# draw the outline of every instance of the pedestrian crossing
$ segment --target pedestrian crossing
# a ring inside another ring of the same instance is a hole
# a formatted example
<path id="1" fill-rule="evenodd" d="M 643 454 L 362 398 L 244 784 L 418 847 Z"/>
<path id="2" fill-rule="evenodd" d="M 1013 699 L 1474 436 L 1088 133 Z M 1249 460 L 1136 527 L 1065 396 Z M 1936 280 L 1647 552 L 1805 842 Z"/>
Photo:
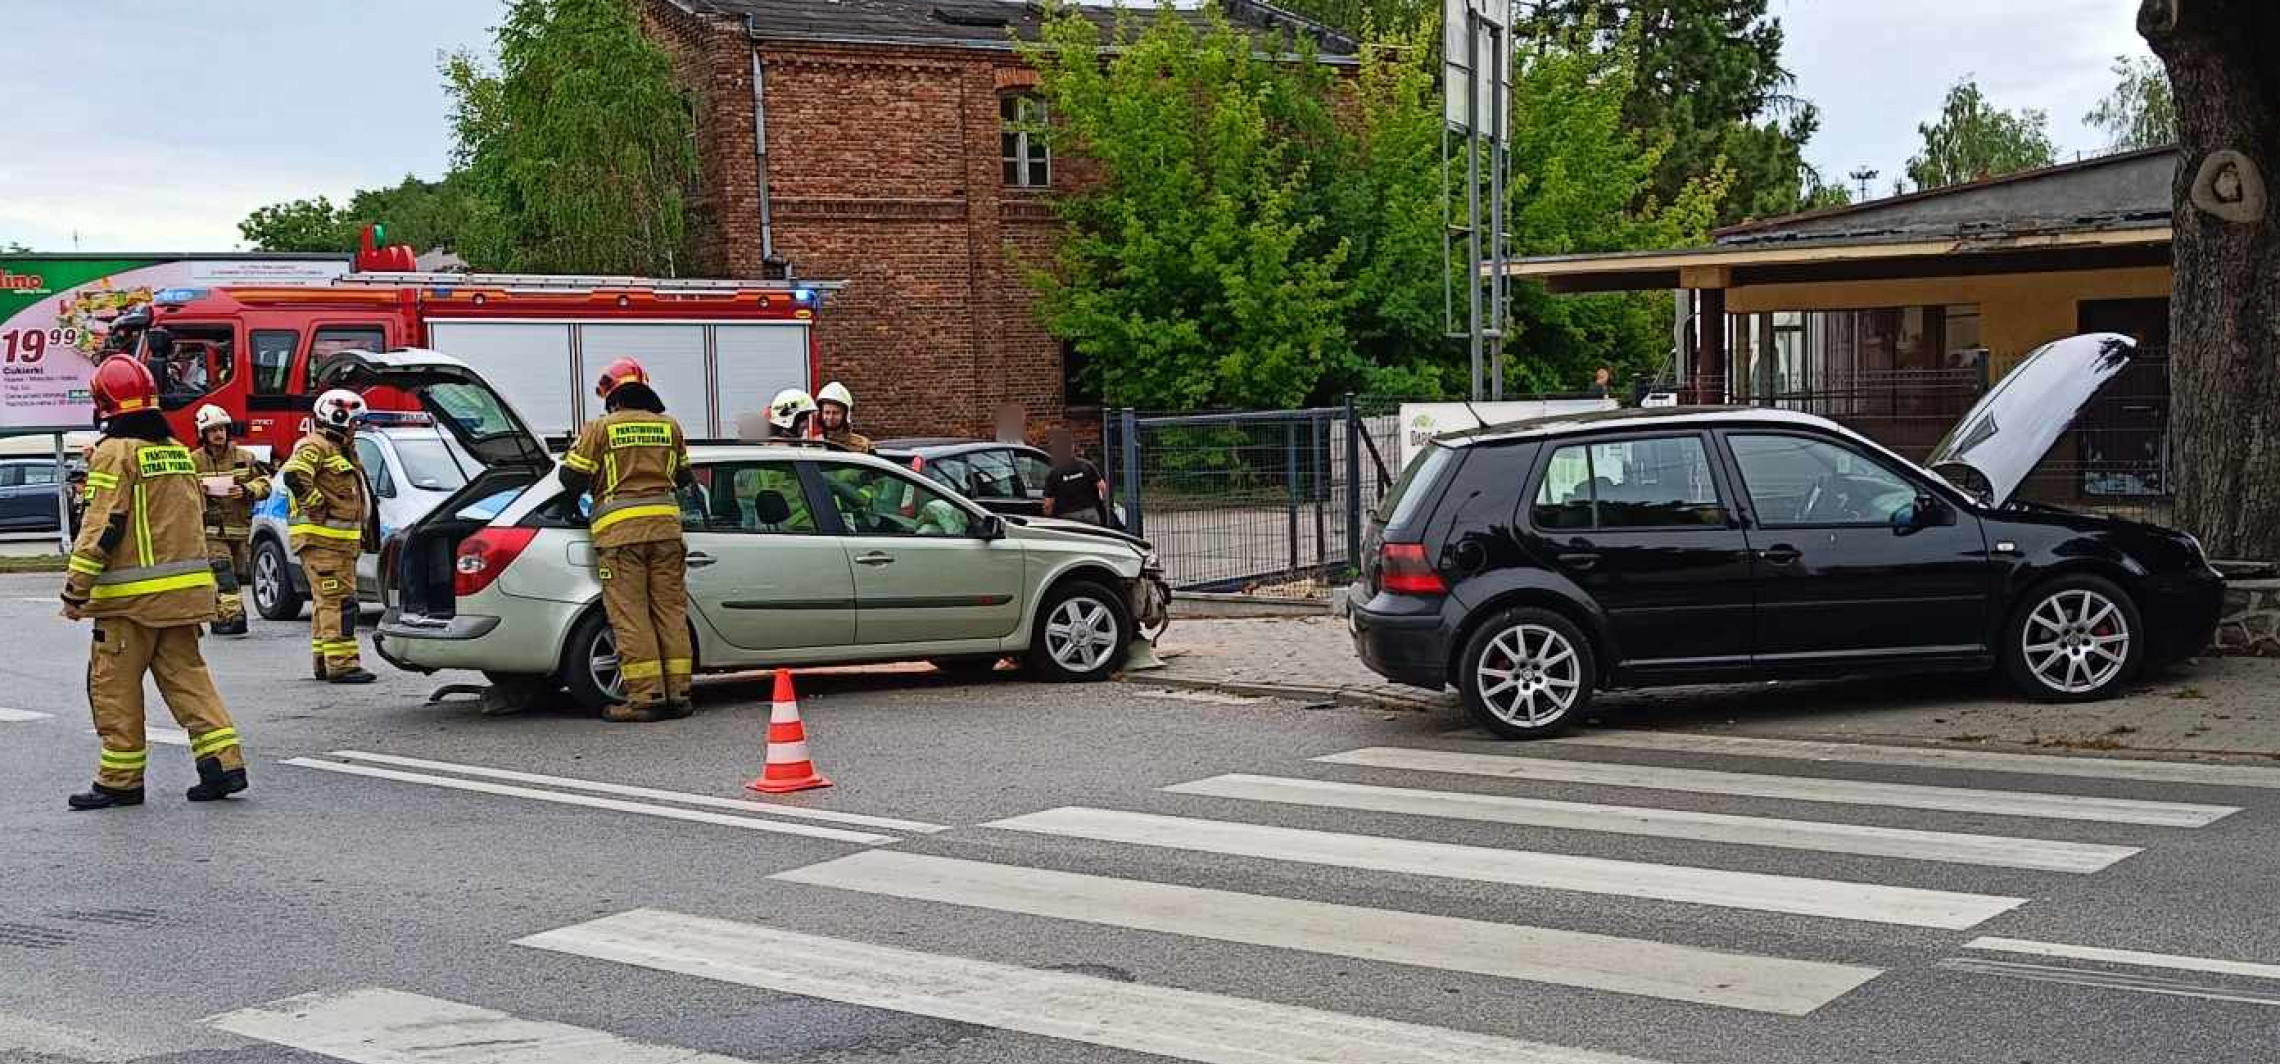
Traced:
<path id="1" fill-rule="evenodd" d="M 1581 1038 L 1551 1010 L 1526 1008 L 1531 988 L 1803 1025 L 1877 989 L 1895 971 L 2062 984 L 2066 993 L 2155 995 L 2232 1006 L 2280 1004 L 2280 965 L 2245 958 L 2173 957 L 2093 943 L 2012 938 L 2017 912 L 2245 811 L 2241 806 L 2117 796 L 2136 784 L 2266 787 L 2260 770 L 2154 762 L 1997 761 L 1862 745 L 1600 733 L 1574 743 L 1365 748 L 1170 784 L 1120 803 L 1039 808 L 963 829 L 845 814 L 842 824 L 768 822 L 819 833 L 898 829 L 839 856 L 769 875 L 801 903 L 718 915 L 639 907 L 512 940 L 537 954 L 1183 1061 L 1230 1064 L 1368 1061 L 1392 1064 L 1686 1064 L 1604 1032 Z M 716 1062 L 728 1059 L 375 986 L 255 1006 L 210 1020 L 216 1028 L 342 1060 L 380 1064 L 554 1064 L 571 1059 Z M 1362 963 L 1357 975 L 1396 981 L 1443 973 L 1491 981 L 1512 999 L 1485 1021 L 1474 1012 L 1384 1015 L 1320 1008 L 1290 990 L 1238 996 L 1209 961 L 1257 963 L 1255 952 Z M 682 814 L 751 823 L 690 795 L 350 750 L 308 767 L 584 804 L 670 800 Z M 1092 928 L 1190 978 L 1182 987 L 1006 962 L 974 928 Z M 798 914 L 837 897 L 903 901 L 894 944 L 819 933 Z M 1900 766 L 2025 788 L 1941 786 L 1866 778 Z M 1732 771 L 1733 758 L 1812 762 L 1811 775 Z M 1622 859 L 1571 852 L 1621 840 Z M 1651 919 L 1621 920 L 1633 902 L 1657 906 Z M 929 927 L 959 946 L 930 952 Z M 1708 796 L 1733 812 L 1683 808 Z M 1611 750 L 1661 763 L 1600 759 Z M 1311 897 L 1297 883 L 1332 884 Z M 496 1055 L 453 1055 L 482 1044 Z"/>

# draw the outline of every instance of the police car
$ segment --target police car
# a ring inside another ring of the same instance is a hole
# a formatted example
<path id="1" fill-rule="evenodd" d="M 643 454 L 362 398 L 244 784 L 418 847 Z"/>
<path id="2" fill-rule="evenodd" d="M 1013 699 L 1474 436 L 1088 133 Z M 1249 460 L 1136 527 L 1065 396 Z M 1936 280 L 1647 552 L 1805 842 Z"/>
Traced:
<path id="1" fill-rule="evenodd" d="M 393 531 L 412 525 L 465 485 L 479 465 L 424 413 L 368 412 L 355 440 L 357 455 L 378 508 L 383 543 Z M 285 621 L 300 618 L 309 594 L 306 576 L 290 544 L 288 502 L 281 477 L 274 479 L 272 495 L 256 507 L 253 523 L 253 574 L 251 589 L 255 610 L 266 620 Z M 367 604 L 379 604 L 378 556 L 367 552 L 358 558 L 356 573 L 359 599 Z M 270 464 L 276 467 L 287 456 L 277 455 Z"/>

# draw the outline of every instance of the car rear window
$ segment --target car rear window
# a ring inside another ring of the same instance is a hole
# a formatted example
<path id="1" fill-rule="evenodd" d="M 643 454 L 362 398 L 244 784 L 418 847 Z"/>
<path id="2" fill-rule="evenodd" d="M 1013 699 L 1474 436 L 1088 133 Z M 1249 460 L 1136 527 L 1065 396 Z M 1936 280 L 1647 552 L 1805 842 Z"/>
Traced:
<path id="1" fill-rule="evenodd" d="M 1388 530 L 1406 528 L 1417 518 L 1425 500 L 1431 496 L 1433 487 L 1454 463 L 1455 451 L 1445 446 L 1433 445 L 1411 463 L 1380 502 L 1378 512 Z"/>

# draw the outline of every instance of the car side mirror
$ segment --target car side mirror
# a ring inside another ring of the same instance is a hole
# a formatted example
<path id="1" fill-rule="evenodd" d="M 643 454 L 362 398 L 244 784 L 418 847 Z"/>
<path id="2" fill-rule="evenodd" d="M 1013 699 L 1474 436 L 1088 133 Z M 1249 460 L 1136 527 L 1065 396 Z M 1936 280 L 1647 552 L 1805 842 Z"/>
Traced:
<path id="1" fill-rule="evenodd" d="M 1005 521 L 1000 515 L 990 514 L 979 519 L 974 526 L 974 533 L 976 537 L 985 541 L 994 541 L 1004 538 L 1007 534 Z"/>
<path id="2" fill-rule="evenodd" d="M 1953 513 L 1935 497 L 1929 494 L 1919 494 L 1911 504 L 1901 507 L 1893 513 L 1891 520 L 1895 534 L 1908 535 L 1926 528 L 1953 524 Z"/>

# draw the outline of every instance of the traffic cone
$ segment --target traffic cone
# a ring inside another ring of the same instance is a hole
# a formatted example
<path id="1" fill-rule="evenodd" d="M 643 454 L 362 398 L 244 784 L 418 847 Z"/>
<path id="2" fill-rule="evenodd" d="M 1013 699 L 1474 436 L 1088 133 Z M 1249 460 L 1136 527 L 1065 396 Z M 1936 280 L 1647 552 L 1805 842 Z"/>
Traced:
<path id="1" fill-rule="evenodd" d="M 746 785 L 749 790 L 764 793 L 784 793 L 831 786 L 831 782 L 816 771 L 808 753 L 805 733 L 794 691 L 790 669 L 777 669 L 775 673 L 773 703 L 766 746 L 766 762 L 762 776 Z"/>

